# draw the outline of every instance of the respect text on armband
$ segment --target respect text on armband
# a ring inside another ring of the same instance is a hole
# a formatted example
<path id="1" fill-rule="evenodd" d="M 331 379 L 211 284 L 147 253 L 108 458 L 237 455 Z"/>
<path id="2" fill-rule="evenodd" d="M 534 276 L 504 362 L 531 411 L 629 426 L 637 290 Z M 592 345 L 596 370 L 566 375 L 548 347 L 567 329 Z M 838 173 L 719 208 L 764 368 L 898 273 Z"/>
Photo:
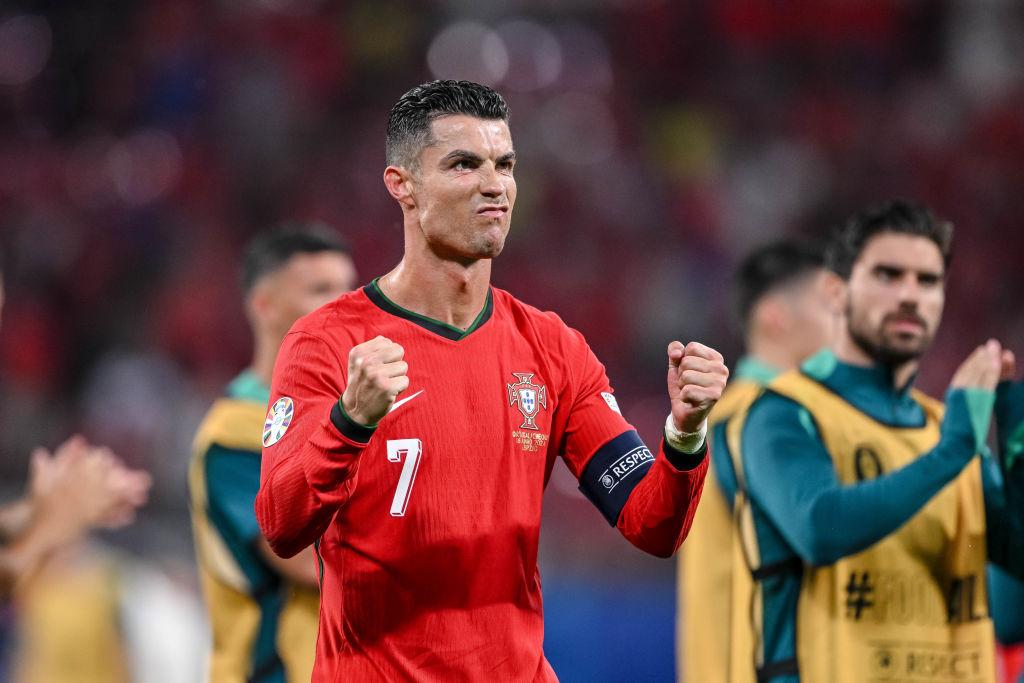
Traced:
<path id="1" fill-rule="evenodd" d="M 600 476 L 599 480 L 606 492 L 610 493 L 618 484 L 643 465 L 654 461 L 654 456 L 646 446 L 638 446 L 614 461 Z"/>

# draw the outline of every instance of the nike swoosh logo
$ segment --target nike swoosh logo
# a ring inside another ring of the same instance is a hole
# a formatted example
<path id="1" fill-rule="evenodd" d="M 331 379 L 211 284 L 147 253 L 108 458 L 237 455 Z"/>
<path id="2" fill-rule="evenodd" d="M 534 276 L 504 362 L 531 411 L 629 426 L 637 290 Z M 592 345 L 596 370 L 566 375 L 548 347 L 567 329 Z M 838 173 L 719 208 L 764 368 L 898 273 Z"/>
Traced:
<path id="1" fill-rule="evenodd" d="M 401 400 L 396 401 L 389 410 L 389 413 L 394 411 L 401 406 L 421 394 L 425 390 L 421 390 L 416 393 L 409 396 Z"/>

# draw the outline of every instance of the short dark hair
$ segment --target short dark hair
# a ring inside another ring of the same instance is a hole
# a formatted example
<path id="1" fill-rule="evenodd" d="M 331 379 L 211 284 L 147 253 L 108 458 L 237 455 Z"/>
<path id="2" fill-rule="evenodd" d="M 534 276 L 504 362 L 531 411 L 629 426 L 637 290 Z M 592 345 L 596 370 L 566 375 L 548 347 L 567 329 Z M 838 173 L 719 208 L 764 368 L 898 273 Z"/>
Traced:
<path id="1" fill-rule="evenodd" d="M 823 269 L 825 265 L 824 247 L 819 241 L 786 239 L 765 244 L 751 251 L 741 263 L 734 276 L 735 315 L 742 330 L 746 330 L 754 307 L 767 294 L 810 275 L 814 272 Z"/>
<path id="2" fill-rule="evenodd" d="M 502 96 L 489 87 L 465 80 L 436 80 L 415 87 L 404 94 L 392 108 L 387 124 L 386 143 L 386 161 L 388 165 L 417 168 L 420 152 L 432 143 L 431 122 L 437 118 L 448 115 L 463 114 L 487 120 L 503 120 L 507 124 L 509 120 L 509 110 Z"/>
<path id="3" fill-rule="evenodd" d="M 348 254 L 349 250 L 347 243 L 341 236 L 320 222 L 306 224 L 286 224 L 258 235 L 250 241 L 245 250 L 241 268 L 241 283 L 244 295 L 248 295 L 259 280 L 286 264 L 295 254 L 304 253 L 334 252 Z"/>
<path id="4" fill-rule="evenodd" d="M 876 235 L 883 233 L 895 233 L 919 236 L 932 240 L 938 247 L 942 255 L 945 271 L 950 267 L 953 230 L 953 223 L 937 220 L 928 208 L 921 204 L 897 199 L 869 207 L 856 214 L 835 231 L 826 253 L 827 266 L 845 280 L 849 279 L 853 266 L 868 241 Z"/>

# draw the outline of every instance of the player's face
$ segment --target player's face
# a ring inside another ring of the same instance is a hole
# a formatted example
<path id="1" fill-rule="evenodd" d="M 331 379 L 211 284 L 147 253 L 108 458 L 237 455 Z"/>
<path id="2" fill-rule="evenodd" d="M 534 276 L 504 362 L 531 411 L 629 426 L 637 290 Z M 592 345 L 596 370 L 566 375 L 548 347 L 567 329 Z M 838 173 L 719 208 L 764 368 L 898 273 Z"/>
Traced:
<path id="1" fill-rule="evenodd" d="M 869 239 L 853 267 L 847 289 L 847 327 L 852 341 L 877 362 L 889 365 L 897 365 L 918 358 L 928 347 L 940 322 L 944 304 L 944 263 L 939 247 L 930 238 L 899 233 L 880 233 Z"/>
<path id="2" fill-rule="evenodd" d="M 324 251 L 312 253 L 296 253 L 279 269 L 264 281 L 269 299 L 267 310 L 268 323 L 274 327 L 282 338 L 298 318 L 304 316 L 352 289 L 355 284 L 356 273 L 351 257 L 337 252 Z"/>
<path id="3" fill-rule="evenodd" d="M 432 121 L 433 144 L 421 151 L 419 172 L 413 175 L 412 192 L 421 233 L 428 248 L 440 258 L 467 262 L 495 257 L 501 252 L 508 231 L 516 194 L 516 184 L 513 174 L 515 155 L 508 125 L 502 120 L 486 120 L 464 115 L 449 115 Z"/>

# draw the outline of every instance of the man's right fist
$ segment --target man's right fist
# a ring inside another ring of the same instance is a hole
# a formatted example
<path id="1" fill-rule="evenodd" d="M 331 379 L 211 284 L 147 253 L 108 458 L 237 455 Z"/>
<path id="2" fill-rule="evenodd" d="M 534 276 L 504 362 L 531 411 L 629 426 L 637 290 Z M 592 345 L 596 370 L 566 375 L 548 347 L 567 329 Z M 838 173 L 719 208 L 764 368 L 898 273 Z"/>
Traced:
<path id="1" fill-rule="evenodd" d="M 409 386 L 408 365 L 403 359 L 404 353 L 403 347 L 382 335 L 351 348 L 348 362 L 348 382 L 341 399 L 344 410 L 353 421 L 368 427 L 376 426 L 391 408 L 397 396 Z"/>

